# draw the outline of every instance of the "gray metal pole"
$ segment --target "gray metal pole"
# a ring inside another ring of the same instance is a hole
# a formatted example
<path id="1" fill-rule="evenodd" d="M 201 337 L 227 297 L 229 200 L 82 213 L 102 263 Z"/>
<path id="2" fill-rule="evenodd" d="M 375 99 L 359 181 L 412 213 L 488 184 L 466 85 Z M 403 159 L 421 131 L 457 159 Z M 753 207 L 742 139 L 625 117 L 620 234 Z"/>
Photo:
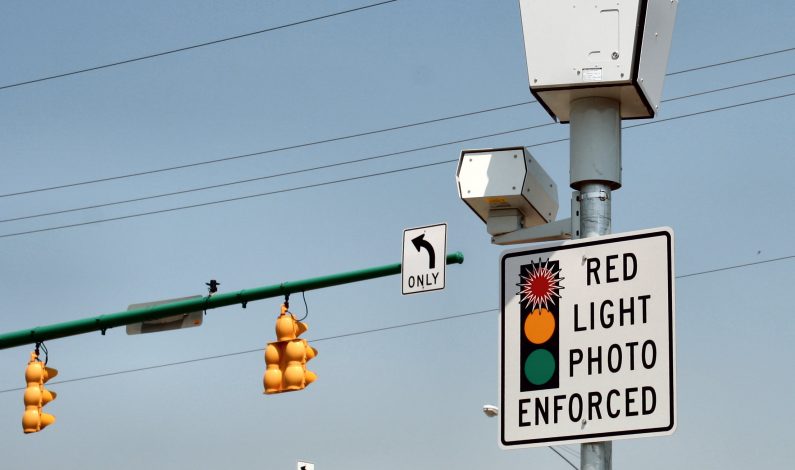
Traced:
<path id="1" fill-rule="evenodd" d="M 620 102 L 608 98 L 595 97 L 579 99 L 571 103 L 570 130 L 570 186 L 579 192 L 580 222 L 580 238 L 592 237 L 611 233 L 611 192 L 621 186 L 621 133 Z M 581 444 L 580 470 L 612 470 L 612 441 Z"/>
<path id="2" fill-rule="evenodd" d="M 598 442 L 581 444 L 580 470 L 610 470 L 612 467 L 612 441 L 606 441 L 604 442 Z"/>

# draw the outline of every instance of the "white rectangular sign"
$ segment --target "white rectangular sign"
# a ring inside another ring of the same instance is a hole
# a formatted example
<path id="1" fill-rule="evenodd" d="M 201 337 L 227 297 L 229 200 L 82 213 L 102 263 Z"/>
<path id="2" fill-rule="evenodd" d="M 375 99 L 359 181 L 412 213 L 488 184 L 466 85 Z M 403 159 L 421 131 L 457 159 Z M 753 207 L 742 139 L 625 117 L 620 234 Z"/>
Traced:
<path id="1" fill-rule="evenodd" d="M 203 321 L 204 312 L 200 310 L 193 312 L 142 322 L 126 325 L 126 334 L 132 335 L 159 332 L 201 326 Z M 176 298 L 129 305 L 128 310 L 135 310 L 144 308 L 200 298 L 203 297 L 200 295 Z"/>
<path id="2" fill-rule="evenodd" d="M 443 289 L 445 285 L 446 255 L 446 237 L 447 227 L 446 223 L 408 229 L 404 230 L 401 268 L 402 276 L 402 294 L 409 294 Z"/>
<path id="3" fill-rule="evenodd" d="M 674 432 L 676 424 L 675 378 L 673 232 L 669 228 L 656 229 L 591 238 L 505 252 L 501 257 L 500 384 L 500 445 L 506 448 L 556 445 L 670 434 Z"/>

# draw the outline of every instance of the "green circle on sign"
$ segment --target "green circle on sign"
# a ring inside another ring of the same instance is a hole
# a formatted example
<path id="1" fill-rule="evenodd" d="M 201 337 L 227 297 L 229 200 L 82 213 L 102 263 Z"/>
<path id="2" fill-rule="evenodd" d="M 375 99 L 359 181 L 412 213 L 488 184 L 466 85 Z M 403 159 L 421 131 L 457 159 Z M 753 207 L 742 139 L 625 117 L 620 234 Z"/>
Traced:
<path id="1" fill-rule="evenodd" d="M 552 377 L 556 369 L 556 361 L 552 354 L 547 349 L 539 349 L 532 352 L 527 358 L 524 365 L 524 373 L 527 379 L 534 385 L 542 385 L 548 382 Z"/>

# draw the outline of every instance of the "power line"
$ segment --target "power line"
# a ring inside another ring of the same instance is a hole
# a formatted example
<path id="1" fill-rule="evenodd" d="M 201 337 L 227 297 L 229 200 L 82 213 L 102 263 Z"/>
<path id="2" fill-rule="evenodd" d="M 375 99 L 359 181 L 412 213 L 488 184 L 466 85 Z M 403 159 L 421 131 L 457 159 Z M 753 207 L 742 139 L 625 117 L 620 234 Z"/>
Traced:
<path id="1" fill-rule="evenodd" d="M 271 149 L 209 160 L 145 171 L 66 184 L 4 194 L 0 194 L 0 198 L 15 196 L 60 189 L 129 178 L 177 170 L 252 157 L 323 144 L 335 142 L 397 130 L 464 117 L 512 108 L 533 103 L 536 101 L 529 101 L 459 114 L 381 129 L 353 134 Z"/>
<path id="2" fill-rule="evenodd" d="M 705 91 L 662 100 L 662 102 L 670 102 L 678 100 L 686 99 L 704 95 L 738 88 L 751 85 L 759 84 L 791 77 L 795 75 L 795 73 L 791 73 L 785 75 L 777 76 L 744 83 Z"/>
<path id="3" fill-rule="evenodd" d="M 3 90 L 41 82 L 108 68 L 178 53 L 243 38 L 262 34 L 300 25 L 338 16 L 363 10 L 390 3 L 396 2 L 398 0 L 387 0 L 381 2 L 312 18 L 256 31 L 192 45 L 188 46 L 111 63 L 45 77 L 0 86 L 0 91 Z"/>
<path id="4" fill-rule="evenodd" d="M 727 106 L 705 110 L 667 118 L 661 118 L 651 121 L 632 125 L 622 126 L 622 130 L 626 130 L 638 127 L 650 125 L 706 114 L 714 112 L 722 111 L 749 105 L 790 97 L 795 95 L 795 93 L 789 93 L 787 94 L 779 95 L 772 97 L 755 100 Z M 568 138 L 563 138 L 545 141 L 537 143 L 526 145 L 529 148 L 537 147 L 571 140 Z"/>
<path id="5" fill-rule="evenodd" d="M 580 469 L 565 457 L 557 450 L 553 447 L 552 446 L 548 446 L 548 448 L 554 452 L 570 465 L 570 466 L 576 470 Z"/>
<path id="6" fill-rule="evenodd" d="M 4 238 L 16 236 L 50 231 L 94 224 L 128 219 L 183 210 L 188 209 L 220 204 L 266 196 L 313 188 L 385 175 L 424 168 L 449 163 L 451 161 L 443 161 L 433 163 L 363 175 L 301 186 L 243 196 L 176 207 L 122 216 L 77 223 L 7 234 L 0 235 L 0 238 Z"/>
<path id="7" fill-rule="evenodd" d="M 785 260 L 795 258 L 795 255 L 790 255 L 776 258 L 753 262 L 737 265 L 698 272 L 685 275 L 677 276 L 678 279 L 714 273 L 728 270 L 735 269 L 763 264 Z"/>
<path id="8" fill-rule="evenodd" d="M 784 49 L 778 50 L 740 58 L 717 63 L 708 65 L 695 67 L 674 72 L 668 73 L 667 76 L 672 76 L 685 73 L 726 65 L 740 62 L 764 57 L 789 52 L 795 50 L 795 47 L 791 47 Z"/>
<path id="9" fill-rule="evenodd" d="M 210 360 L 262 351 L 262 348 L 250 350 L 230 353 L 192 359 L 188 360 L 143 367 L 112 372 L 58 381 L 51 382 L 50 384 L 53 385 L 75 382 L 131 373 L 173 366 L 205 361 Z M 0 393 L 24 390 L 24 386 L 20 388 L 1 390 Z"/>
<path id="10" fill-rule="evenodd" d="M 485 309 L 471 312 L 440 317 L 424 320 L 347 333 L 310 340 L 313 342 L 320 342 L 387 331 L 426 324 L 473 316 L 499 311 L 498 307 L 493 309 Z M 247 350 L 223 354 L 208 356 L 186 360 L 112 372 L 52 382 L 52 384 L 59 384 L 94 379 L 173 366 L 253 353 L 262 351 L 262 347 Z M 795 254 L 756 262 L 732 265 L 720 268 L 676 276 L 675 279 L 681 279 L 710 274 L 718 272 L 744 268 L 756 265 L 786 260 L 795 259 Z M 11 389 L 0 390 L 0 394 L 16 391 L 24 390 L 24 386 Z"/>
<path id="11" fill-rule="evenodd" d="M 96 204 L 74 208 L 46 212 L 4 219 L 0 219 L 0 223 L 4 223 L 43 217 L 112 206 L 178 195 L 258 181 L 325 169 L 400 155 L 460 143 L 550 126 L 557 123 L 551 122 L 513 130 L 463 139 L 450 142 L 368 157 L 313 167 L 223 183 L 152 195 L 105 203 Z M 305 146 L 377 133 L 451 119 L 505 109 L 528 104 L 534 102 L 532 101 L 451 116 L 375 131 L 305 144 L 300 145 Z M 795 76 L 795 73 L 768 78 L 700 92 L 664 100 L 663 102 L 679 100 L 772 81 Z M 272 149 L 264 152 L 275 152 L 281 149 Z M 226 157 L 231 159 L 241 157 Z M 249 156 L 255 154 L 247 154 L 243 156 Z"/>
<path id="12" fill-rule="evenodd" d="M 44 232 L 140 217 L 220 204 L 295 191 L 313 188 L 397 173 L 457 162 L 457 159 L 452 159 L 398 169 L 333 180 L 324 182 L 248 195 L 152 211 L 138 213 L 78 223 L 47 227 L 38 229 L 2 234 L 0 238 L 6 238 Z M 673 117 L 655 120 L 650 122 L 626 126 L 622 129 L 627 129 L 666 122 L 740 107 L 793 96 L 795 93 L 785 94 L 707 110 L 695 112 Z M 527 145 L 527 147 L 535 147 L 570 140 L 567 138 L 563 138 Z M 526 129 L 519 129 L 496 134 L 497 135 L 520 131 Z M 452 143 L 434 145 L 438 147 L 448 145 L 452 145 Z M 406 153 L 414 150 L 402 151 Z M 455 141 L 459 143 L 463 141 Z"/>
<path id="13" fill-rule="evenodd" d="M 401 324 L 356 332 L 348 333 L 312 340 L 314 342 L 318 342 L 338 339 L 342 338 L 392 330 L 402 328 L 432 323 L 471 316 L 479 315 L 492 312 L 498 311 L 498 309 L 486 309 L 478 311 L 425 320 Z"/>
<path id="14" fill-rule="evenodd" d="M 669 118 L 663 118 L 648 122 L 625 126 L 621 129 L 627 129 L 650 125 L 679 119 L 701 115 L 713 112 L 721 111 L 735 108 L 784 98 L 794 96 L 795 92 L 791 93 L 765 98 L 755 100 L 717 108 L 714 108 L 709 110 L 690 113 Z"/>
<path id="15" fill-rule="evenodd" d="M 433 123 L 526 105 L 537 102 L 533 100 L 470 112 L 391 127 L 299 144 L 250 153 L 214 159 L 144 171 L 65 184 L 20 191 L 11 193 L 0 194 L 0 198 L 9 197 L 48 191 L 136 177 L 218 163 L 251 157 L 327 143 L 345 140 L 359 137 L 408 128 Z M 675 72 L 667 75 L 678 74 L 742 61 L 777 54 L 795 49 L 791 48 L 737 59 L 731 61 L 705 65 L 697 68 Z M 724 89 L 717 89 L 693 95 L 694 96 L 720 91 Z M 735 86 L 724 88 L 726 89 L 735 88 Z M 766 79 L 767 82 L 773 79 Z M 674 99 L 683 99 L 683 97 Z"/>
<path id="16" fill-rule="evenodd" d="M 0 220 L 1 223 L 40 217 L 97 208 L 170 196 L 205 190 L 296 174 L 382 158 L 459 143 L 534 129 L 554 125 L 554 122 L 542 124 L 470 138 L 408 150 L 395 152 L 369 157 L 314 167 L 258 177 L 179 191 L 95 205 L 12 218 Z M 305 146 L 345 139 L 374 133 L 372 132 L 354 135 L 279 149 L 274 149 L 256 153 L 233 157 L 229 157 L 226 159 L 241 158 L 247 156 L 273 152 Z M 511 105 L 495 108 L 425 122 L 431 122 L 487 112 L 492 110 L 509 108 L 517 105 Z M 65 186 L 59 188 L 91 183 L 84 182 Z M 421 123 L 398 127 L 403 128 L 420 124 Z M 25 193 L 15 193 L 8 195 L 23 194 Z"/>
<path id="17" fill-rule="evenodd" d="M 580 457 L 580 452 L 574 450 L 570 448 L 565 445 L 562 445 L 557 447 L 560 450 L 575 458 L 579 459 Z"/>

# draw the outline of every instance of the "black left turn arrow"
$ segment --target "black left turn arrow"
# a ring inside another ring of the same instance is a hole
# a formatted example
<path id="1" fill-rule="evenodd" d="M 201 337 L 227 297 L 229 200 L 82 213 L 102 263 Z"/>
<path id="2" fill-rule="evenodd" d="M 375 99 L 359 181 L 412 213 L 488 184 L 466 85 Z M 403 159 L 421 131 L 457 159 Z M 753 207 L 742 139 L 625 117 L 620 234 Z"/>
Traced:
<path id="1" fill-rule="evenodd" d="M 435 269 L 435 252 L 432 245 L 424 239 L 424 234 L 421 234 L 413 239 L 412 238 L 412 242 L 419 253 L 423 247 L 428 251 L 429 257 L 429 269 Z"/>

